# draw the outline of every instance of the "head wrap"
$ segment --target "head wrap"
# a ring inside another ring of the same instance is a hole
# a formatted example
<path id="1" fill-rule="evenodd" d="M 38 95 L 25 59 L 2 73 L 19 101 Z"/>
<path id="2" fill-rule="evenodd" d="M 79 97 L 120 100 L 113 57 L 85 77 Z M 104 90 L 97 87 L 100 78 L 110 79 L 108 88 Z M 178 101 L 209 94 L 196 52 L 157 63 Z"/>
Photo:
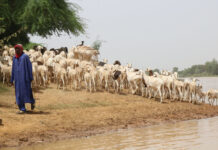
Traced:
<path id="1" fill-rule="evenodd" d="M 21 53 L 19 55 L 17 54 L 16 53 L 15 57 L 18 58 L 23 54 L 23 48 L 21 44 L 18 44 L 14 46 L 15 50 L 17 48 L 21 50 Z"/>

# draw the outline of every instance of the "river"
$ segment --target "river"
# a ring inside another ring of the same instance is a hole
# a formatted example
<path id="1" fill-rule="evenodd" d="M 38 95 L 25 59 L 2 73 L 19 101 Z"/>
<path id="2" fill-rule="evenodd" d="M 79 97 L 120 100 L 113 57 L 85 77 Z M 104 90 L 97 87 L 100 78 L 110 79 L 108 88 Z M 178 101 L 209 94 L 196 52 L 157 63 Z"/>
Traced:
<path id="1" fill-rule="evenodd" d="M 19 148 L 7 148 L 2 150 L 15 150 L 19 149 L 26 150 L 122 150 L 143 150 L 147 149 L 152 150 L 184 150 L 218 150 L 218 116 L 213 118 L 204 119 L 196 120 L 185 121 L 174 123 L 170 123 L 142 128 L 135 129 L 121 130 L 116 132 L 112 132 L 105 134 L 93 136 L 87 138 L 83 138 L 73 139 L 51 143 L 44 143 L 38 144 L 31 146 Z M 218 78 L 198 78 L 203 86 L 203 90 L 206 91 L 211 88 L 218 89 Z"/>

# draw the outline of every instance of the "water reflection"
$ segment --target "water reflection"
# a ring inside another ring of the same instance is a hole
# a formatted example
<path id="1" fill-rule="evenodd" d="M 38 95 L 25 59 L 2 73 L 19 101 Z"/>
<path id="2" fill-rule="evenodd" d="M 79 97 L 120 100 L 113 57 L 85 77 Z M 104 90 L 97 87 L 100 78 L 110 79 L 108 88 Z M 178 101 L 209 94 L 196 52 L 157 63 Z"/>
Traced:
<path id="1" fill-rule="evenodd" d="M 54 143 L 36 145 L 29 147 L 23 147 L 19 149 L 26 150 L 73 150 L 71 149 L 80 150 L 141 150 L 147 149 L 151 150 L 174 149 L 182 150 L 180 149 L 190 149 L 203 150 L 207 149 L 210 150 L 214 150 L 218 149 L 218 116 L 213 118 L 199 120 L 185 121 L 176 123 L 172 123 L 154 126 L 144 128 L 125 130 L 121 130 L 117 132 L 85 138 L 75 139 L 65 141 L 61 141 Z M 7 149 L 8 150 L 12 150 L 17 148 Z"/>

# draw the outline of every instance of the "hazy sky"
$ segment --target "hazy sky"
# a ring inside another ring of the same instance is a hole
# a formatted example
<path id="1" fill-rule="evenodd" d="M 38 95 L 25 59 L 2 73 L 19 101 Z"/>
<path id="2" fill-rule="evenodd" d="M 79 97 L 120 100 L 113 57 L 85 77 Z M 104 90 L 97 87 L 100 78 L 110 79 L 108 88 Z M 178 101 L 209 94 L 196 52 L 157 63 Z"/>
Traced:
<path id="1" fill-rule="evenodd" d="M 73 45 L 79 44 L 81 40 L 85 40 L 85 45 L 90 45 L 97 39 L 105 41 L 100 50 L 100 59 L 107 58 L 111 64 L 115 60 L 120 60 L 124 66 L 127 62 L 134 64 L 132 66 L 144 69 L 147 67 L 172 70 L 172 67 L 176 66 L 180 69 L 187 68 L 194 64 L 202 64 L 215 58 L 218 60 L 218 0 L 68 0 L 77 3 L 82 9 L 79 14 L 87 25 L 86 34 L 78 37 L 70 36 L 64 34 L 60 37 L 52 36 L 47 39 L 43 39 L 35 36 L 31 38 L 31 41 L 43 43 L 49 48 L 58 48 L 62 46 L 67 46 L 69 49 Z"/>

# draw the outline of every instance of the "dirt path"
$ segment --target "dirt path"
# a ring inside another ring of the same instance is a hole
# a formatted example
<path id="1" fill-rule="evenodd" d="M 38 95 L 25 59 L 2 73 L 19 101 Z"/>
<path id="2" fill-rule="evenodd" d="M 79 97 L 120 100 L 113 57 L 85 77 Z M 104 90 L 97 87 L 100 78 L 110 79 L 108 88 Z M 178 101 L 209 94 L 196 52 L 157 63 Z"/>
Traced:
<path id="1" fill-rule="evenodd" d="M 124 128 L 140 127 L 172 121 L 206 118 L 218 115 L 218 106 L 214 107 L 207 105 L 196 105 L 184 102 L 172 102 L 168 100 L 164 100 L 164 104 L 159 103 L 159 101 L 155 101 L 154 99 L 150 100 L 139 96 L 122 94 L 122 95 L 108 93 L 104 92 L 90 93 L 83 91 L 68 91 L 56 90 L 54 86 L 52 86 L 47 89 L 40 89 L 34 95 L 36 99 L 36 110 L 27 114 L 21 115 L 15 113 L 19 110 L 15 104 L 14 90 L 12 88 L 2 91 L 0 89 L 0 119 L 2 119 L 3 125 L 0 125 L 0 147 L 26 145 L 44 141 L 47 142 L 63 139 L 71 138 L 94 135 L 99 133 L 103 133 L 109 131 Z M 27 104 L 27 109 L 30 109 L 30 105 Z"/>

